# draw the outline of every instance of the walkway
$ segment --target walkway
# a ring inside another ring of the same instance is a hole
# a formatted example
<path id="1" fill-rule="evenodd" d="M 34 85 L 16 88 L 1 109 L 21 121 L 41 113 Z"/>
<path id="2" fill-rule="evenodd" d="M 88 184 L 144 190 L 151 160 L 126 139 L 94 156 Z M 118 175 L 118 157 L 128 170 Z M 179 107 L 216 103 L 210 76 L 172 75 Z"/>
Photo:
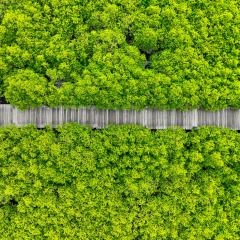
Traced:
<path id="1" fill-rule="evenodd" d="M 173 126 L 179 126 L 185 129 L 191 129 L 194 127 L 210 125 L 227 127 L 228 128 L 240 130 L 240 110 L 233 110 L 229 109 L 211 112 L 212 111 L 195 110 L 183 112 L 174 110 L 164 111 L 150 109 L 146 109 L 141 111 L 129 110 L 98 110 L 93 107 L 91 108 L 73 108 L 65 109 L 62 107 L 55 108 L 53 109 L 46 107 L 37 108 L 24 111 L 21 111 L 10 105 L 6 104 L 2 104 L 0 107 L 0 125 L 14 124 L 18 126 L 22 126 L 29 123 L 35 124 L 38 128 L 42 128 L 47 124 L 55 127 L 66 122 L 76 122 L 89 125 L 93 128 L 101 128 L 105 127 L 109 124 L 139 124 L 148 128 L 155 129 L 162 129 Z"/>

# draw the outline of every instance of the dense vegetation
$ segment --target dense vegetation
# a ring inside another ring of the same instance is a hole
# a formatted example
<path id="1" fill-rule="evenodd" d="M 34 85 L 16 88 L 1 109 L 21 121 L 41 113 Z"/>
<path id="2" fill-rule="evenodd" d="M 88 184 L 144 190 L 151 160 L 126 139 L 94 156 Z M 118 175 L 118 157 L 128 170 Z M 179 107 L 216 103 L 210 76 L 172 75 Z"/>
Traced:
<path id="1" fill-rule="evenodd" d="M 220 109 L 229 106 L 240 108 L 239 55 L 240 27 L 239 0 L 114 0 L 0 0 L 0 94 L 5 96 L 9 102 L 20 107 L 46 105 L 50 106 L 63 105 L 93 105 L 104 108 L 140 108 L 149 107 L 185 109 L 200 107 L 207 109 Z"/>
<path id="2" fill-rule="evenodd" d="M 234 240 L 239 239 L 239 199 L 240 187 L 239 176 L 240 134 L 232 130 L 216 128 L 200 128 L 187 133 L 180 129 L 171 129 L 152 132 L 142 127 L 134 126 L 113 126 L 109 128 L 95 131 L 77 124 L 68 124 L 55 130 L 49 128 L 38 130 L 32 126 L 21 128 L 12 127 L 0 128 L 0 239 L 101 239 L 137 239 L 156 240 L 163 239 L 204 240 L 208 239 L 225 240 L 229 239 Z"/>

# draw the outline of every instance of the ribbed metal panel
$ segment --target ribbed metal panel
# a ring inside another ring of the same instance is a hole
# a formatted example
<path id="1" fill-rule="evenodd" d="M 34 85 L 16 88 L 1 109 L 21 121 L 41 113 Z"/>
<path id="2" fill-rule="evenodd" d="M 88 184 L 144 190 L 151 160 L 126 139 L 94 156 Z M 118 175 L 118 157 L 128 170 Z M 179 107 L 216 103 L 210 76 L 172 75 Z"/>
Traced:
<path id="1" fill-rule="evenodd" d="M 29 123 L 35 124 L 38 128 L 42 128 L 48 125 L 55 127 L 67 122 L 77 122 L 85 125 L 89 125 L 94 128 L 103 128 L 111 124 L 138 124 L 153 129 L 164 129 L 168 127 L 177 126 L 183 127 L 185 129 L 192 129 L 193 127 L 204 126 L 219 126 L 240 130 L 240 110 L 225 109 L 218 111 L 207 111 L 198 109 L 181 112 L 176 110 L 159 110 L 146 108 L 146 109 L 140 111 L 132 110 L 99 110 L 94 107 L 88 108 L 68 108 L 68 109 L 61 107 L 54 108 L 44 107 L 21 111 L 11 105 L 3 104 L 0 107 L 0 126 L 14 124 L 18 126 L 23 126 Z"/>

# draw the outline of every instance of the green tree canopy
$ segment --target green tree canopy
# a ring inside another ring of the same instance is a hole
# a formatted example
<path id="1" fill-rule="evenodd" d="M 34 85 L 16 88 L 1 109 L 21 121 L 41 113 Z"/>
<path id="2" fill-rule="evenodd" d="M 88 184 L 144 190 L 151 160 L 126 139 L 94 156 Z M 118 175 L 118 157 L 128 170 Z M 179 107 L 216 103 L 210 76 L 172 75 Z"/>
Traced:
<path id="1" fill-rule="evenodd" d="M 0 239 L 141 239 L 197 239 L 201 240 L 210 239 L 239 239 L 239 195 L 240 191 L 239 170 L 240 136 L 237 131 L 220 128 L 201 128 L 186 133 L 183 129 L 175 128 L 153 132 L 142 127 L 129 125 L 123 126 L 112 126 L 108 128 L 95 131 L 77 124 L 67 124 L 54 130 L 49 127 L 43 130 L 38 130 L 32 125 L 23 128 L 11 127 L 0 128 Z"/>
<path id="2" fill-rule="evenodd" d="M 39 105 L 43 103 L 50 106 L 63 105 L 85 106 L 92 105 L 103 108 L 143 108 L 149 106 L 165 109 L 189 109 L 193 108 L 218 109 L 229 107 L 239 108 L 239 43 L 240 39 L 239 28 L 239 3 L 235 0 L 209 0 L 199 1 L 193 0 L 173 1 L 143 0 L 58 0 L 35 0 L 7 1 L 0 1 L 0 95 L 6 97 L 7 101 L 22 108 Z M 25 71 L 31 70 L 47 83 L 44 96 L 34 91 L 30 92 L 35 86 L 37 80 L 29 80 L 29 95 L 26 99 L 17 96 L 18 102 L 12 95 L 21 95 L 22 88 L 19 88 L 19 93 L 14 90 L 20 84 L 25 85 L 25 80 L 19 78 L 19 70 Z M 12 84 L 13 78 L 17 79 L 15 88 Z"/>

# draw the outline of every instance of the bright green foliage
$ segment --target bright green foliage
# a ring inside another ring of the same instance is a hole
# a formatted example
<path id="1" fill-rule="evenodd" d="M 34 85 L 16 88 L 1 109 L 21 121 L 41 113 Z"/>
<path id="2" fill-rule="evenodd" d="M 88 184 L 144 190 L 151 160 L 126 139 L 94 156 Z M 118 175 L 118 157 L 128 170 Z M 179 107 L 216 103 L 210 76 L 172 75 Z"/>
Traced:
<path id="1" fill-rule="evenodd" d="M 240 186 L 239 175 L 240 135 L 235 131 L 217 128 L 200 128 L 188 133 L 181 129 L 176 128 L 152 132 L 142 127 L 134 126 L 113 126 L 106 129 L 94 131 L 76 124 L 68 124 L 55 130 L 48 128 L 39 131 L 33 126 L 21 128 L 7 127 L 0 130 L 0 239 L 126 239 L 144 239 L 148 240 L 171 239 L 198 239 L 239 240 L 239 200 Z"/>
<path id="2" fill-rule="evenodd" d="M 133 108 L 156 107 L 162 109 L 189 109 L 199 107 L 207 109 L 219 109 L 229 107 L 240 108 L 239 62 L 240 22 L 239 1 L 235 0 L 181 0 L 113 0 L 1 0 L 0 5 L 0 96 L 4 95 L 9 102 L 22 108 L 44 104 L 49 106 L 66 105 L 82 106 L 95 105 L 100 108 Z M 27 82 L 20 71 L 33 71 Z M 36 85 L 41 88 L 40 92 L 34 91 Z M 22 96 L 25 91 L 27 96 Z"/>
<path id="3" fill-rule="evenodd" d="M 157 50 L 159 46 L 158 45 L 158 34 L 154 29 L 148 28 L 144 28 L 139 31 L 138 30 L 134 36 L 134 40 L 137 47 L 141 50 L 149 53 L 154 50 Z"/>
<path id="4" fill-rule="evenodd" d="M 35 73 L 31 70 L 18 70 L 13 76 L 9 76 L 6 80 L 7 80 L 9 85 L 5 94 L 5 95 L 12 103 L 16 105 L 20 102 L 22 103 L 20 107 L 25 108 L 30 105 L 35 106 L 40 106 L 44 104 L 44 96 L 46 93 L 46 88 L 47 82 L 45 78 Z"/>

